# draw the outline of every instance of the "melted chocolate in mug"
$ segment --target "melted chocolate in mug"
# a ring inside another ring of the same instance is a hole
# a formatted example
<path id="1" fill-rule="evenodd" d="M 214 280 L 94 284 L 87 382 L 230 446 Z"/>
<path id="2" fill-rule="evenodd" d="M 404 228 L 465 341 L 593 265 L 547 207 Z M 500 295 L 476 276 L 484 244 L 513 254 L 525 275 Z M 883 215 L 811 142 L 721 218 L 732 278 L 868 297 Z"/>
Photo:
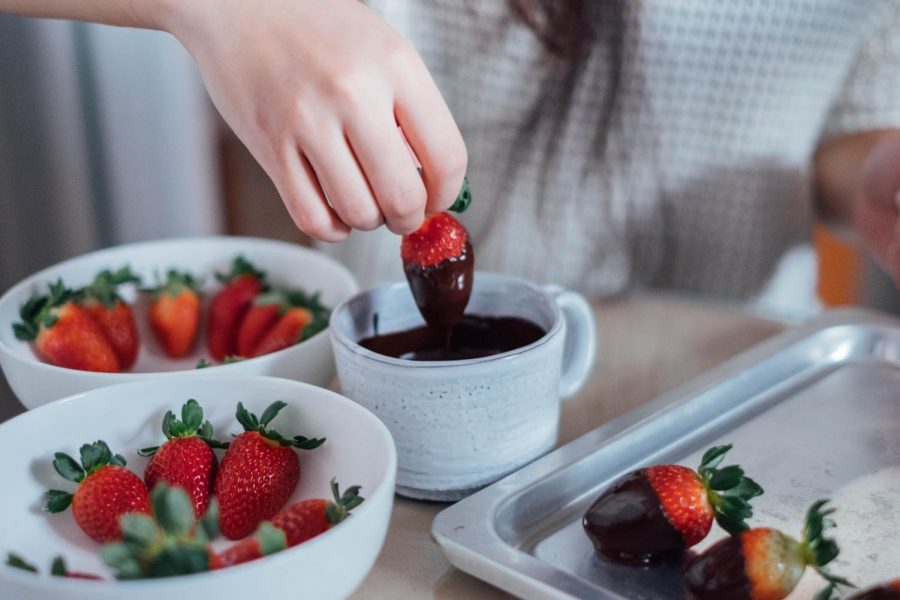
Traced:
<path id="1" fill-rule="evenodd" d="M 515 317 L 490 317 L 465 314 L 454 327 L 452 338 L 448 346 L 445 329 L 439 327 L 425 326 L 393 333 L 378 335 L 361 340 L 358 344 L 382 355 L 410 360 L 446 361 L 485 357 L 510 351 L 530 344 L 541 338 L 546 332 L 539 326 L 529 321 Z"/>

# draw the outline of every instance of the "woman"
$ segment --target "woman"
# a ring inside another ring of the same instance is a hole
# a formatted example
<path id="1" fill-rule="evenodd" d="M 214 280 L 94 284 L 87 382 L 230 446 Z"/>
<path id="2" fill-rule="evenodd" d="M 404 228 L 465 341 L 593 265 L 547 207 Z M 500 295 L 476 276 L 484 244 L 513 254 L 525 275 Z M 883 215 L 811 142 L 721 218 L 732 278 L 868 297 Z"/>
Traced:
<path id="1" fill-rule="evenodd" d="M 297 227 L 323 241 L 342 241 L 352 229 L 372 231 L 384 224 L 396 235 L 418 226 L 425 212 L 447 208 L 467 171 L 477 200 L 465 219 L 473 234 L 480 269 L 503 270 L 539 281 L 554 281 L 592 294 L 611 294 L 634 288 L 666 288 L 748 299 L 759 296 L 789 249 L 807 241 L 815 217 L 853 225 L 895 280 L 900 279 L 897 192 L 900 189 L 900 6 L 894 1 L 668 2 L 664 0 L 0 0 L 0 10 L 162 29 L 175 35 L 195 58 L 216 106 L 274 181 Z M 398 275 L 397 238 L 385 230 L 357 235 L 334 250 L 367 282 Z"/>

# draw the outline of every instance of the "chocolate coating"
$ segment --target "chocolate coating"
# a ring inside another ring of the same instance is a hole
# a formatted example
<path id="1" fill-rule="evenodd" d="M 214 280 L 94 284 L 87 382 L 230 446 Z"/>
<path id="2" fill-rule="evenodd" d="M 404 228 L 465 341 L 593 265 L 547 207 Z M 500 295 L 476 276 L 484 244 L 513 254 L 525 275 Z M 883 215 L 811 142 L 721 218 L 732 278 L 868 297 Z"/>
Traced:
<path id="1" fill-rule="evenodd" d="M 462 317 L 472 291 L 474 260 L 474 255 L 471 242 L 467 240 L 462 253 L 457 257 L 446 259 L 437 264 L 425 267 L 415 264 L 404 264 L 405 274 L 418 308 L 424 319 L 429 325 L 449 332 Z"/>
<path id="2" fill-rule="evenodd" d="M 697 600 L 752 600 L 752 584 L 746 573 L 741 536 L 733 536 L 716 543 L 703 553 L 696 557 L 688 566 L 685 573 L 685 583 L 693 598 Z"/>
<path id="3" fill-rule="evenodd" d="M 458 360 L 495 355 L 528 345 L 543 337 L 545 330 L 530 321 L 514 317 L 486 317 L 466 314 L 454 327 L 449 348 L 446 344 L 446 333 L 442 328 L 427 326 L 366 338 L 358 342 L 361 346 L 383 355 L 411 360 Z"/>
<path id="4" fill-rule="evenodd" d="M 647 564 L 677 557 L 684 549 L 683 537 L 670 522 L 663 511 L 658 496 L 641 469 L 630 474 L 598 498 L 583 516 L 582 525 L 598 553 L 613 561 L 628 564 Z"/>

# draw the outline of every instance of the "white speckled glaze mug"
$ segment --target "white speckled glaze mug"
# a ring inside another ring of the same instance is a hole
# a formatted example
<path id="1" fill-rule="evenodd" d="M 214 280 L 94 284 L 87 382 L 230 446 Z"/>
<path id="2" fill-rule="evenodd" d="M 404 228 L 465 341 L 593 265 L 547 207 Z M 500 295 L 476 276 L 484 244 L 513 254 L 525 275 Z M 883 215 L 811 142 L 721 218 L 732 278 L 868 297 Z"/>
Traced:
<path id="1" fill-rule="evenodd" d="M 532 321 L 546 330 L 545 335 L 532 344 L 504 353 L 482 358 L 450 361 L 412 361 L 381 355 L 362 347 L 356 342 L 373 335 L 373 315 L 379 314 L 379 331 L 385 333 L 418 327 L 423 324 L 406 281 L 382 285 L 358 294 L 333 310 L 330 329 L 342 393 L 375 413 L 392 432 L 398 451 L 397 493 L 416 499 L 455 501 L 493 482 L 549 451 L 558 440 L 559 401 L 578 392 L 595 364 L 596 332 L 592 309 L 582 295 L 555 287 L 540 287 L 516 278 L 477 271 L 467 314 L 487 316 L 513 316 Z"/>

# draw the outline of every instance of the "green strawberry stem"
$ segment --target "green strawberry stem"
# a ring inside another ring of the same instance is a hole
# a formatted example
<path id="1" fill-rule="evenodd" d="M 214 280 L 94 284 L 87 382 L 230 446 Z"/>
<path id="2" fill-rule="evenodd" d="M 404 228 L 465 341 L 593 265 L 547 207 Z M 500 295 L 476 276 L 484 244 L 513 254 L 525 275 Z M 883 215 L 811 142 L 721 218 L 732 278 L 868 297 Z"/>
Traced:
<path id="1" fill-rule="evenodd" d="M 171 440 L 192 437 L 197 437 L 213 448 L 227 448 L 229 444 L 213 438 L 213 427 L 209 421 L 203 421 L 203 409 L 196 400 L 190 399 L 182 406 L 181 419 L 177 419 L 173 411 L 167 411 L 163 418 L 162 425 L 162 431 L 167 440 Z M 139 456 L 151 456 L 158 451 L 159 446 L 138 449 Z"/>
<path id="2" fill-rule="evenodd" d="M 213 500 L 203 518 L 198 522 L 195 517 L 193 505 L 187 493 L 181 488 L 168 486 L 160 482 L 151 493 L 152 516 L 132 513 L 120 517 L 124 541 L 104 545 L 101 554 L 105 562 L 115 570 L 117 579 L 135 579 L 163 577 L 209 571 L 209 541 L 218 534 L 218 504 Z"/>
<path id="3" fill-rule="evenodd" d="M 22 321 L 13 324 L 14 333 L 16 338 L 23 341 L 34 341 L 39 333 L 41 325 L 48 329 L 57 322 L 57 316 L 52 313 L 53 309 L 60 307 L 76 297 L 76 293 L 65 286 L 61 278 L 49 285 L 50 295 L 35 296 L 28 300 L 20 309 L 20 317 Z"/>
<path id="4" fill-rule="evenodd" d="M 707 491 L 708 497 L 713 509 L 716 521 L 724 530 L 733 535 L 749 528 L 745 520 L 753 515 L 750 499 L 763 494 L 763 489 L 752 479 L 745 476 L 743 469 L 735 465 L 718 468 L 728 451 L 732 448 L 731 444 L 711 448 L 704 453 L 698 473 Z"/>
<path id="5" fill-rule="evenodd" d="M 165 280 L 160 282 L 156 287 L 142 288 L 141 292 L 152 294 L 155 299 L 163 294 L 175 297 L 182 293 L 182 291 L 187 290 L 193 291 L 195 294 L 199 294 L 199 283 L 191 274 L 173 269 L 167 271 Z"/>
<path id="6" fill-rule="evenodd" d="M 814 568 L 830 585 L 819 593 L 822 594 L 832 594 L 839 586 L 856 587 L 845 578 L 830 573 L 825 567 L 839 555 L 839 548 L 834 539 L 826 536 L 827 530 L 836 527 L 836 522 L 830 517 L 835 511 L 834 507 L 825 508 L 829 501 L 825 499 L 821 499 L 812 504 L 808 510 L 805 521 L 801 545 L 804 560 L 806 564 Z"/>
<path id="7" fill-rule="evenodd" d="M 249 412 L 240 401 L 237 407 L 236 418 L 246 431 L 253 431 L 283 446 L 292 446 L 299 449 L 311 450 L 325 443 L 325 438 L 308 438 L 299 435 L 292 438 L 286 438 L 276 431 L 268 429 L 268 425 L 287 404 L 282 401 L 276 401 L 267 407 L 259 418 L 254 414 Z"/>
<path id="8" fill-rule="evenodd" d="M 140 279 L 132 273 L 130 266 L 126 266 L 116 271 L 104 270 L 99 273 L 91 284 L 75 292 L 79 298 L 93 298 L 98 300 L 103 303 L 106 307 L 111 308 L 118 302 L 123 300 L 118 293 L 118 286 L 129 283 L 140 283 Z"/>
<path id="9" fill-rule="evenodd" d="M 348 516 L 349 512 L 361 504 L 365 500 L 359 493 L 361 487 L 357 485 L 347 488 L 343 494 L 340 493 L 338 485 L 335 478 L 331 479 L 331 490 L 335 501 L 326 508 L 326 516 L 331 524 L 335 525 L 342 521 Z"/>
<path id="10" fill-rule="evenodd" d="M 472 197 L 467 177 L 464 177 L 462 186 L 457 198 L 449 209 L 450 211 L 460 213 L 464 212 L 470 205 L 472 201 Z"/>
<path id="11" fill-rule="evenodd" d="M 216 273 L 216 279 L 222 283 L 226 284 L 238 277 L 250 275 L 265 283 L 266 273 L 258 269 L 254 265 L 241 255 L 238 255 L 233 261 L 231 269 L 228 273 Z"/>
<path id="12" fill-rule="evenodd" d="M 54 454 L 53 466 L 57 473 L 65 479 L 79 484 L 90 474 L 106 466 L 126 466 L 125 458 L 118 454 L 113 455 L 107 444 L 100 440 L 91 444 L 84 444 L 80 449 L 80 463 L 67 454 L 60 452 Z M 58 490 L 49 490 L 45 495 L 45 503 L 44 507 L 47 512 L 56 513 L 66 510 L 72 501 L 73 494 Z"/>

